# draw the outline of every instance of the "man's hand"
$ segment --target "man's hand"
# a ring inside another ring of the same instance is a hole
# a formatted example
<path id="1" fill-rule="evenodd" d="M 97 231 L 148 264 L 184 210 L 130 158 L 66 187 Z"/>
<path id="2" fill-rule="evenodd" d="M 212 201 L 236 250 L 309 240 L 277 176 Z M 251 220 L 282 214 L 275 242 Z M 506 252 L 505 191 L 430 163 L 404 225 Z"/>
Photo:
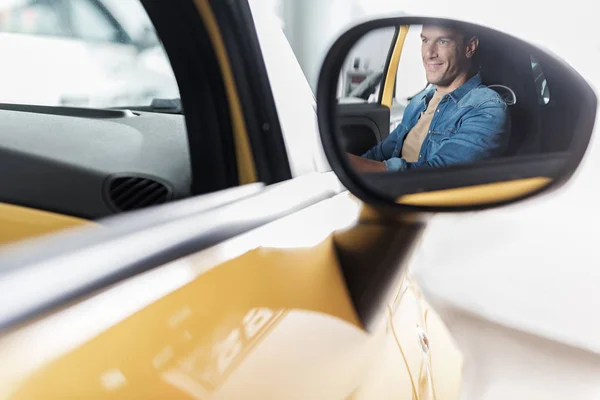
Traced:
<path id="1" fill-rule="evenodd" d="M 361 173 L 367 173 L 386 172 L 386 167 L 383 162 L 375 161 L 364 158 L 348 153 L 347 153 L 350 163 L 352 167 L 356 172 Z"/>

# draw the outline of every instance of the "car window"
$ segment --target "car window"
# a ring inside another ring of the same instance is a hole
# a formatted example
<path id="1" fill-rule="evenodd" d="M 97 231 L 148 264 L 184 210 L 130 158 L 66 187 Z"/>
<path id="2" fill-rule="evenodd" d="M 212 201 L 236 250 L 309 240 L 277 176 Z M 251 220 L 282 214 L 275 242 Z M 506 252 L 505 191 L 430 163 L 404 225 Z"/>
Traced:
<path id="1" fill-rule="evenodd" d="M 379 94 L 381 86 L 383 73 L 395 34 L 395 29 L 392 27 L 374 31 L 364 36 L 353 48 L 349 54 L 343 67 L 339 81 L 338 92 L 338 99 L 343 103 L 377 102 L 379 98 Z"/>
<path id="2" fill-rule="evenodd" d="M 9 0 L 8 3 L 0 4 L 0 30 L 4 32 L 78 38 L 88 40 L 111 42 L 123 41 L 123 36 L 117 26 L 111 19 L 109 13 L 104 11 L 100 3 L 93 0 Z"/>
<path id="3" fill-rule="evenodd" d="M 66 22 L 65 8 L 66 0 L 13 0 L 6 2 L 0 3 L 0 31 L 3 32 L 40 35 L 57 36 L 73 36 Z"/>
<path id="4" fill-rule="evenodd" d="M 533 75 L 535 85 L 539 103 L 543 105 L 550 103 L 550 92 L 545 75 L 543 71 L 541 63 L 532 55 L 531 58 L 531 64 Z"/>
<path id="5" fill-rule="evenodd" d="M 102 10 L 98 5 L 88 0 L 72 0 L 71 19 L 73 22 L 73 30 L 76 36 L 85 40 L 95 41 L 116 42 L 120 42 L 123 40 L 117 27 Z"/>
<path id="6" fill-rule="evenodd" d="M 404 43 L 398 67 L 394 97 L 395 103 L 401 106 L 405 107 L 412 97 L 424 90 L 427 86 L 427 82 L 421 54 L 421 41 L 420 36 L 422 28 L 420 25 L 411 25 Z"/>
<path id="7" fill-rule="evenodd" d="M 156 99 L 179 99 L 179 91 L 169 60 L 149 18 L 139 0 L 116 1 L 100 0 L 1 0 L 0 5 L 0 52 L 2 59 L 0 66 L 0 103 L 9 103 L 62 106 L 91 107 L 95 108 L 149 106 Z M 136 42 L 132 41 L 131 37 L 137 37 Z"/>
<path id="8" fill-rule="evenodd" d="M 390 131 L 396 128 L 401 121 L 405 109 L 412 97 L 426 88 L 427 83 L 421 55 L 421 38 L 420 40 L 421 29 L 421 25 L 410 25 L 403 47 L 396 74 L 396 81 L 394 91 L 394 95 L 390 112 Z"/>

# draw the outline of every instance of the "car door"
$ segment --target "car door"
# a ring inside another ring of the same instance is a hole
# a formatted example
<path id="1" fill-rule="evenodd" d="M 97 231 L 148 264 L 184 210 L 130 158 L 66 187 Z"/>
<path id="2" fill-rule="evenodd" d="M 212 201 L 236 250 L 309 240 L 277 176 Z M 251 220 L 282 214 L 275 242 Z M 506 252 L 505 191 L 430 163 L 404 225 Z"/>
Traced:
<path id="1" fill-rule="evenodd" d="M 426 88 L 428 84 L 426 80 L 420 52 L 419 41 L 420 29 L 416 26 L 400 26 L 367 34 L 357 42 L 348 56 L 340 80 L 340 88 L 338 94 L 339 123 L 347 151 L 353 154 L 361 155 L 384 139 L 401 123 L 405 108 L 412 97 Z M 360 60 L 369 60 L 368 65 L 374 58 L 379 67 L 357 85 L 351 87 L 351 78 L 344 76 L 348 75 L 355 79 L 362 78 L 365 73 L 360 73 Z M 385 62 L 381 63 L 383 53 Z"/>
<path id="2" fill-rule="evenodd" d="M 199 121 L 205 121 L 204 132 L 209 135 L 208 112 L 198 107 L 198 70 L 210 57 L 198 61 L 181 49 L 194 43 L 206 46 L 204 55 L 215 54 L 219 64 L 210 82 L 224 82 L 221 91 L 228 112 L 216 115 L 220 124 L 232 124 L 237 167 L 251 170 L 239 175 L 240 187 L 187 200 L 185 205 L 177 202 L 100 222 L 106 229 L 86 228 L 18 246 L 1 254 L 0 356 L 7 361 L 0 366 L 0 398 L 276 398 L 356 398 L 425 397 L 432 387 L 430 378 L 418 380 L 397 333 L 421 318 L 420 312 L 401 323 L 392 318 L 403 309 L 403 299 L 419 299 L 417 292 L 396 296 L 406 287 L 405 264 L 425 226 L 421 220 L 387 220 L 343 190 L 333 173 L 304 175 L 290 180 L 289 166 L 280 169 L 286 158 L 273 101 L 269 97 L 268 83 L 247 5 L 199 0 L 168 5 L 150 1 L 145 5 L 165 43 L 180 83 L 190 136 L 196 133 Z M 191 137 L 192 165 L 197 179 L 212 173 L 218 153 L 206 140 L 198 147 Z M 195 193 L 207 193 L 214 187 L 201 180 L 195 183 Z M 247 67 L 261 74 L 254 81 L 241 79 Z M 263 101 L 251 108 L 244 100 L 260 94 Z M 411 328 L 409 337 L 428 343 Z M 258 180 L 271 186 L 242 185 Z M 260 128 L 268 121 L 271 137 Z M 190 28 L 193 20 L 202 28 Z"/>
<path id="3" fill-rule="evenodd" d="M 388 28 L 367 35 L 358 42 L 347 57 L 341 70 L 338 88 L 338 108 L 340 129 L 348 152 L 359 155 L 365 152 L 386 138 L 390 131 L 390 111 L 393 105 L 393 92 L 395 75 L 405 34 L 400 28 Z"/>

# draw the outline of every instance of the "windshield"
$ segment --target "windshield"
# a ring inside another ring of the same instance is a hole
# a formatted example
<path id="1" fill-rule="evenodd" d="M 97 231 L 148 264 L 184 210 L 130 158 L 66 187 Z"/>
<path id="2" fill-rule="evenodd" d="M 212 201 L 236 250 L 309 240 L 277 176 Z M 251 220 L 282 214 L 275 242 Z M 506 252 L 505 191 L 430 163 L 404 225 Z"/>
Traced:
<path id="1" fill-rule="evenodd" d="M 10 103 L 101 108 L 131 106 L 149 106 L 155 98 L 179 98 L 179 92 L 168 58 L 151 22 L 139 0 L 0 0 L 0 52 L 2 59 L 0 66 L 0 103 Z"/>

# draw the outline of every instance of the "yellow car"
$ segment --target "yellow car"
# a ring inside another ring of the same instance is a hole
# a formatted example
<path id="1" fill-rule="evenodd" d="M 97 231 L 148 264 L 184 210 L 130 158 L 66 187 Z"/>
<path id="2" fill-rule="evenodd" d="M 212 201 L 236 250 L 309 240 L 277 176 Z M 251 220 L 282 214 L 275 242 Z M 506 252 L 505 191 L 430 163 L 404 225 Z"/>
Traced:
<path id="1" fill-rule="evenodd" d="M 300 101 L 291 93 L 312 96 L 306 82 L 295 79 L 301 72 L 279 30 L 245 1 L 184 0 L 168 2 L 141 0 L 166 49 L 182 99 L 156 99 L 152 104 L 100 109 L 0 103 L 0 241 L 0 399 L 116 398 L 121 399 L 420 399 L 499 398 L 494 383 L 502 387 L 511 379 L 473 381 L 473 356 L 461 336 L 460 349 L 447 328 L 457 307 L 447 307 L 432 268 L 414 263 L 415 248 L 423 258 L 436 239 L 435 234 L 421 240 L 433 213 L 483 210 L 504 205 L 555 189 L 573 174 L 586 150 L 595 120 L 596 96 L 584 79 L 559 58 L 513 37 L 480 26 L 478 33 L 490 48 L 505 52 L 484 58 L 488 66 L 516 67 L 516 75 L 491 75 L 486 85 L 506 104 L 513 119 L 511 151 L 496 159 L 416 172 L 358 174 L 348 160 L 347 153 L 361 153 L 393 133 L 390 109 L 400 99 L 398 79 L 414 27 L 449 22 L 416 17 L 374 20 L 352 28 L 333 45 L 323 65 L 317 96 L 320 139 L 317 135 L 313 101 Z M 357 42 L 376 29 L 388 29 L 380 89 L 375 101 L 352 105 L 336 97 L 345 63 Z M 420 291 L 421 285 L 436 302 L 437 314 Z M 538 150 L 526 150 L 525 139 L 540 142 Z M 420 286 L 411 277 L 410 264 L 419 278 Z M 465 214 L 448 214 L 461 221 Z M 523 389 L 514 398 L 532 393 Z"/>

